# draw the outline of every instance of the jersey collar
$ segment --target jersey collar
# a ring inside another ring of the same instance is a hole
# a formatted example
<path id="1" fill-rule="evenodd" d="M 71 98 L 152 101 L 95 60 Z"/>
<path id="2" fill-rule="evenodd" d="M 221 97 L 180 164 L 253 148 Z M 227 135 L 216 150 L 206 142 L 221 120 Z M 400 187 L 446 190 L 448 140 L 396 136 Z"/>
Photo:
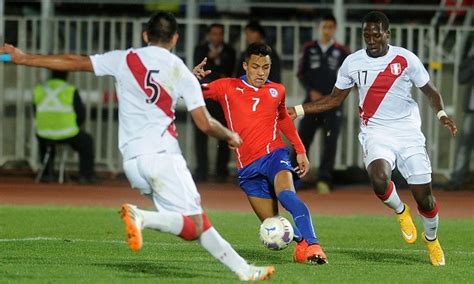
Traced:
<path id="1" fill-rule="evenodd" d="M 257 91 L 260 89 L 254 86 L 249 83 L 246 75 L 244 75 L 240 77 L 241 80 L 244 84 L 253 89 L 256 91 Z M 265 84 L 271 83 L 271 81 L 267 79 L 265 82 Z"/>

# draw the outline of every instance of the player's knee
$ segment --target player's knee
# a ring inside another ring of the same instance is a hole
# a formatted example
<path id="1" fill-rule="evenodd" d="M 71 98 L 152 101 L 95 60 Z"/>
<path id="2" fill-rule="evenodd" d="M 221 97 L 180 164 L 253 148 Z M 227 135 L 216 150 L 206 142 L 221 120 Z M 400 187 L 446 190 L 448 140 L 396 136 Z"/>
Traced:
<path id="1" fill-rule="evenodd" d="M 179 235 L 183 240 L 192 241 L 198 239 L 201 235 L 201 234 L 207 230 L 212 226 L 206 214 L 204 212 L 202 215 L 188 216 L 183 216 L 184 222 L 182 231 Z"/>
<path id="2" fill-rule="evenodd" d="M 386 191 L 390 183 L 390 178 L 385 172 L 381 171 L 379 171 L 371 174 L 370 178 L 374 187 L 374 191 L 378 194 L 385 194 Z"/>
<path id="3" fill-rule="evenodd" d="M 202 231 L 203 230 L 199 230 L 199 228 L 196 223 L 193 217 L 187 216 L 183 216 L 183 228 L 180 234 L 179 235 L 183 240 L 190 241 L 196 240 L 200 235 Z"/>
<path id="4" fill-rule="evenodd" d="M 434 209 L 435 207 L 436 202 L 434 196 L 430 194 L 430 195 L 423 196 L 420 200 L 417 200 L 418 206 L 422 211 L 430 211 Z"/>

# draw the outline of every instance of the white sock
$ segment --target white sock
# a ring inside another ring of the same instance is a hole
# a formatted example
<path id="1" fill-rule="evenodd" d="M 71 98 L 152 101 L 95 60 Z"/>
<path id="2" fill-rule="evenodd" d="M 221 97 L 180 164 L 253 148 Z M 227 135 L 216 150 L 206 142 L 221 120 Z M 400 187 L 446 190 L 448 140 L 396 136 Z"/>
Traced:
<path id="1" fill-rule="evenodd" d="M 437 232 L 439 221 L 439 216 L 437 213 L 434 217 L 430 218 L 426 217 L 422 215 L 421 216 L 423 222 L 425 234 L 427 239 L 430 240 L 435 240 L 437 236 Z"/>
<path id="2" fill-rule="evenodd" d="M 387 206 L 391 208 L 398 214 L 404 211 L 404 205 L 403 203 L 399 197 L 394 183 L 392 182 L 394 181 L 390 181 L 389 185 L 386 192 L 383 196 L 378 195 L 378 196 Z"/>
<path id="3" fill-rule="evenodd" d="M 201 245 L 215 258 L 221 262 L 231 270 L 236 273 L 246 273 L 249 269 L 249 265 L 232 247 L 225 239 L 221 237 L 219 233 L 212 227 L 202 233 L 198 240 Z"/>
<path id="4" fill-rule="evenodd" d="M 158 230 L 163 232 L 170 233 L 175 235 L 179 235 L 183 228 L 184 223 L 183 216 L 180 214 L 175 212 L 153 211 L 149 211 L 138 209 L 141 214 L 143 218 L 143 227 Z"/>

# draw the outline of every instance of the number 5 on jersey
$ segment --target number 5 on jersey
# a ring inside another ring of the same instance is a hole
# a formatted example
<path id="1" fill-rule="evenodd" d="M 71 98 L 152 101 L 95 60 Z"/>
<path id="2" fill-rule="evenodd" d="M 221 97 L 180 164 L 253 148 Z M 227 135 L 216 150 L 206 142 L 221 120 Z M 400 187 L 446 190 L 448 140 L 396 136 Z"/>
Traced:
<path id="1" fill-rule="evenodd" d="M 155 74 L 159 73 L 159 70 L 149 70 L 147 73 L 145 81 L 145 88 L 149 88 L 152 92 L 148 99 L 146 99 L 146 103 L 150 104 L 154 104 L 157 100 L 159 98 L 160 92 L 160 87 L 158 83 L 154 80 L 153 81 L 152 75 Z"/>
<path id="2" fill-rule="evenodd" d="M 253 97 L 252 99 L 254 102 L 252 107 L 252 111 L 254 111 L 254 113 L 257 109 L 257 105 L 259 104 L 260 100 L 260 98 L 257 98 Z"/>

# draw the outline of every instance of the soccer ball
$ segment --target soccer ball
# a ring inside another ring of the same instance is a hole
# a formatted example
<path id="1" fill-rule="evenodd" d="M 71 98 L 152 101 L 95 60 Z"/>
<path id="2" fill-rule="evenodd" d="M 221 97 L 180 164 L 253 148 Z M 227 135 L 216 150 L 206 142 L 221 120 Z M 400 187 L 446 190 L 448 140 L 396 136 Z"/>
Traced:
<path id="1" fill-rule="evenodd" d="M 281 250 L 287 247 L 289 243 L 293 240 L 294 233 L 293 228 L 290 222 L 285 218 L 281 216 L 276 216 L 265 219 L 260 226 L 260 239 L 264 245 L 268 248 L 272 250 Z"/>

